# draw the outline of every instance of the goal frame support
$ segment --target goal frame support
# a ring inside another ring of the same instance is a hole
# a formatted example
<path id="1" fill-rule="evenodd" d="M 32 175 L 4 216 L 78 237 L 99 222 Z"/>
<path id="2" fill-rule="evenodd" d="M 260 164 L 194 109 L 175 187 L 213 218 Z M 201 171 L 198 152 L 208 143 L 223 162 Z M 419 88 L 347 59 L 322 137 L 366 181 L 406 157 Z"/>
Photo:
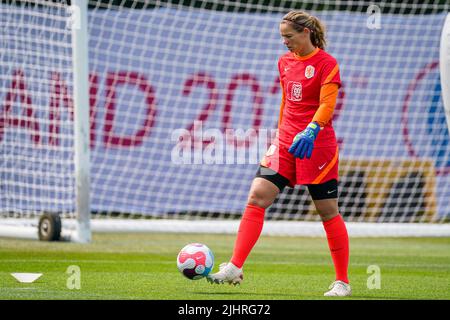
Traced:
<path id="1" fill-rule="evenodd" d="M 72 22 L 71 20 L 72 40 L 73 90 L 74 114 L 74 148 L 75 178 L 76 212 L 77 226 L 75 236 L 71 241 L 83 243 L 91 242 L 90 213 L 90 145 L 89 141 L 90 137 L 89 132 L 89 82 L 88 49 L 88 9 L 87 0 L 72 0 L 71 4 Z"/>
<path id="2" fill-rule="evenodd" d="M 92 219 L 91 224 L 92 231 L 98 233 L 172 233 L 185 234 L 189 233 L 206 234 L 221 234 L 236 235 L 239 225 L 239 220 L 184 220 L 162 219 L 139 220 L 114 218 L 115 219 Z M 450 237 L 450 224 L 426 223 L 380 223 L 358 222 L 346 222 L 347 229 L 350 237 L 355 238 L 388 237 Z M 318 221 L 265 221 L 262 236 L 286 236 L 309 237 L 326 237 L 322 223 Z M 3 237 L 22 238 L 38 240 L 37 228 L 36 223 L 33 219 L 9 219 L 9 225 L 0 225 L 0 233 Z M 66 230 L 62 231 L 61 239 L 73 241 L 74 235 Z M 77 221 L 70 219 L 64 222 L 69 229 L 75 229 Z"/>

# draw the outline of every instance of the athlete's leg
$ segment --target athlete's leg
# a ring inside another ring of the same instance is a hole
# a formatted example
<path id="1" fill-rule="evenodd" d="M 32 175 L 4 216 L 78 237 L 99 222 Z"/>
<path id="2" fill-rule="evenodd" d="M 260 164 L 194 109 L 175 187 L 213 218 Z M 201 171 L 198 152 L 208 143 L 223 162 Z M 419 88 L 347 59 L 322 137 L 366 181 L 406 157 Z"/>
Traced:
<path id="1" fill-rule="evenodd" d="M 317 211 L 320 216 L 322 221 L 325 222 L 330 220 L 334 218 L 339 215 L 338 203 L 337 198 L 333 198 L 335 199 L 329 199 L 313 200 L 314 203 Z"/>
<path id="2" fill-rule="evenodd" d="M 264 224 L 265 209 L 271 205 L 280 191 L 276 185 L 270 181 L 260 177 L 256 177 L 253 181 L 251 187 L 248 197 L 248 201 L 242 217 L 238 231 L 232 258 L 231 261 L 234 265 L 240 268 L 242 267 L 247 257 L 259 238 Z"/>
<path id="3" fill-rule="evenodd" d="M 242 217 L 236 239 L 232 257 L 229 264 L 221 264 L 219 272 L 208 276 L 208 281 L 216 283 L 221 283 L 226 282 L 235 284 L 239 284 L 243 280 L 242 268 L 247 258 L 260 236 L 264 223 L 265 209 L 271 205 L 279 193 L 289 182 L 287 179 L 273 171 L 267 175 L 261 173 L 261 167 L 253 181 L 248 196 L 247 204 Z"/>
<path id="4" fill-rule="evenodd" d="M 317 211 L 321 217 L 326 234 L 331 254 L 335 269 L 336 277 L 336 281 L 341 281 L 347 284 L 349 283 L 348 276 L 349 252 L 349 240 L 346 226 L 342 217 L 339 213 L 337 194 L 337 180 L 333 180 L 317 185 L 308 185 L 309 190 L 314 202 Z"/>
<path id="5" fill-rule="evenodd" d="M 248 196 L 247 204 L 259 207 L 265 209 L 271 205 L 279 193 L 280 191 L 278 187 L 272 182 L 264 178 L 260 177 L 255 177 L 252 183 Z"/>

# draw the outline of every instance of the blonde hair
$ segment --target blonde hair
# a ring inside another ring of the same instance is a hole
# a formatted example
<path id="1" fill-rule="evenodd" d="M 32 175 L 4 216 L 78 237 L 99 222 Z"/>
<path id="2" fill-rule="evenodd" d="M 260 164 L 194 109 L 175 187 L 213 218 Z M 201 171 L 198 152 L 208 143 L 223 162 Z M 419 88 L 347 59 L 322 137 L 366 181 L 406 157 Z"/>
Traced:
<path id="1" fill-rule="evenodd" d="M 313 45 L 321 49 L 325 49 L 326 44 L 325 33 L 325 27 L 321 21 L 317 18 L 303 11 L 298 11 L 294 10 L 286 14 L 282 19 L 281 23 L 289 23 L 296 31 L 301 32 L 307 27 L 310 31 L 310 39 Z"/>

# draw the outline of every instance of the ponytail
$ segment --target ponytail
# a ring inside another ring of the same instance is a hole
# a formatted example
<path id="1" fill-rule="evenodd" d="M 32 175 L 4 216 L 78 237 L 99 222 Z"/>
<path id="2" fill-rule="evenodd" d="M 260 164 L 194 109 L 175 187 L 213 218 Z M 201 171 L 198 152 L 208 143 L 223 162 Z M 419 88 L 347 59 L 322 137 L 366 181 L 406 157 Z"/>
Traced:
<path id="1" fill-rule="evenodd" d="M 310 31 L 310 39 L 312 44 L 320 49 L 324 50 L 326 45 L 325 32 L 325 28 L 322 22 L 318 18 L 307 13 L 302 11 L 295 11 L 291 11 L 284 16 L 281 23 L 290 23 L 296 31 L 301 32 L 307 27 Z"/>

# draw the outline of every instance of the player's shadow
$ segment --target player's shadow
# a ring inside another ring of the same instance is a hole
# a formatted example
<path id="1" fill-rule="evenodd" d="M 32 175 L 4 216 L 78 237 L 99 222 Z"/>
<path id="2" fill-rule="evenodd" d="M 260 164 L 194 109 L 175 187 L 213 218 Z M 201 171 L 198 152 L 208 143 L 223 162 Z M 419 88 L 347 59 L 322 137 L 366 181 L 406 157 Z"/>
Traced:
<path id="1" fill-rule="evenodd" d="M 249 295 L 256 296 L 266 296 L 274 298 L 275 297 L 280 297 L 280 299 L 284 299 L 281 297 L 285 297 L 298 298 L 298 296 L 291 294 L 270 293 L 265 294 L 265 293 L 244 292 L 242 291 L 238 292 L 220 291 L 212 291 L 214 292 L 203 291 L 199 292 L 193 291 L 192 294 L 198 294 L 205 295 L 203 294 L 214 295 L 236 295 L 245 296 Z"/>
<path id="2" fill-rule="evenodd" d="M 219 295 L 230 296 L 232 295 L 243 296 L 251 295 L 253 300 L 254 296 L 269 297 L 276 301 L 278 296 L 279 300 L 292 299 L 296 300 L 300 298 L 298 295 L 293 294 L 271 293 L 258 293 L 241 291 L 237 292 L 221 291 L 214 291 L 210 292 L 206 291 L 193 291 L 190 293 L 194 294 L 205 295 L 203 294 L 214 295 Z M 342 297 L 338 298 L 334 297 L 314 297 L 315 299 L 324 300 L 385 300 L 410 300 L 415 298 L 401 297 L 391 297 L 383 295 L 374 295 L 370 296 L 358 295 L 354 295 L 350 297 Z M 314 293 L 310 296 L 313 297 Z M 303 296 L 301 299 L 305 299 Z"/>
<path id="3" fill-rule="evenodd" d="M 390 301 L 397 300 L 415 300 L 418 298 L 410 297 L 412 298 L 404 297 L 391 297 L 383 295 L 377 296 L 370 296 L 356 295 L 351 296 L 352 300 L 386 300 Z M 346 299 L 345 297 L 342 299 Z"/>

